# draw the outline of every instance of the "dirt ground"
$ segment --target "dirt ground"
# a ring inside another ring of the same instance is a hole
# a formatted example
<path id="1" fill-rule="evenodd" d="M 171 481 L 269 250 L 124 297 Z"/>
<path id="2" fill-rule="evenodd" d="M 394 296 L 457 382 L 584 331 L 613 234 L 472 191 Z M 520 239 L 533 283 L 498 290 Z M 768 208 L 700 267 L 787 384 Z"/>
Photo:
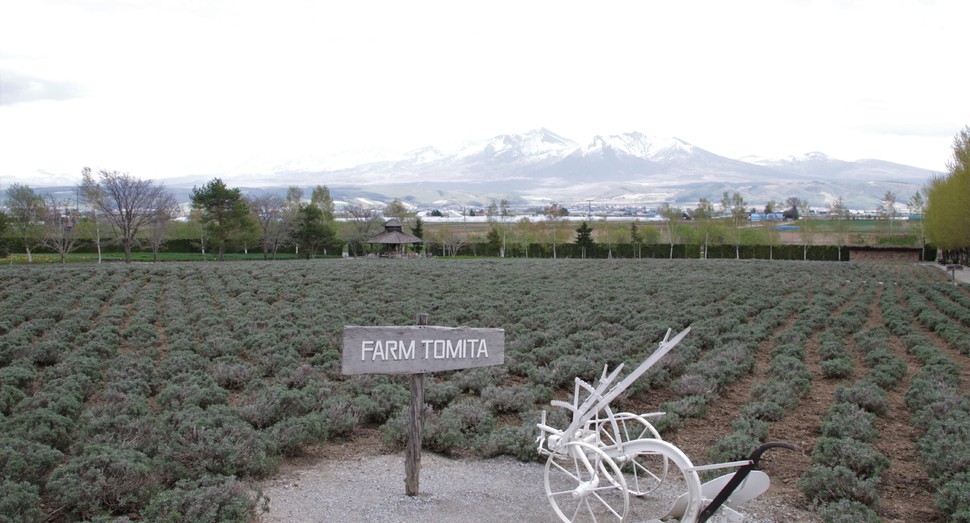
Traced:
<path id="1" fill-rule="evenodd" d="M 409 497 L 404 494 L 404 452 L 389 453 L 380 446 L 378 433 L 372 429 L 358 431 L 352 440 L 313 448 L 308 456 L 288 461 L 277 476 L 261 484 L 262 491 L 270 498 L 269 511 L 261 519 L 266 523 L 366 522 L 449 523 L 464 521 L 479 523 L 499 523 L 520 522 L 553 523 L 560 522 L 546 498 L 544 488 L 544 464 L 524 463 L 505 457 L 496 459 L 450 458 L 423 452 L 419 496 Z M 773 485 L 769 492 L 741 507 L 749 523 L 814 523 L 818 521 L 813 514 L 793 505 L 777 494 Z M 662 514 L 669 508 L 671 496 L 659 502 L 649 498 L 631 498 L 629 521 L 645 523 Z"/>

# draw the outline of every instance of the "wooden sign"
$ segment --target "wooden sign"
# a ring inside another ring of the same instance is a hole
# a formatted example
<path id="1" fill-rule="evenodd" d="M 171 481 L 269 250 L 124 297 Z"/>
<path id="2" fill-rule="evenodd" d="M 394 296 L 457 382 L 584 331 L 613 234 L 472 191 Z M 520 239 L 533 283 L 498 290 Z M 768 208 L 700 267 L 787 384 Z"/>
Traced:
<path id="1" fill-rule="evenodd" d="M 408 496 L 418 496 L 420 478 L 424 396 L 424 373 L 504 364 L 504 329 L 428 326 L 428 314 L 418 313 L 416 326 L 345 326 L 343 336 L 342 374 L 410 374 L 411 386 L 408 413 L 408 439 L 405 462 L 405 491 Z"/>
<path id="2" fill-rule="evenodd" d="M 418 325 L 414 326 L 345 326 L 343 333 L 343 347 L 342 374 L 415 374 L 499 365 L 504 363 L 504 329 L 487 328 L 447 327 Z"/>

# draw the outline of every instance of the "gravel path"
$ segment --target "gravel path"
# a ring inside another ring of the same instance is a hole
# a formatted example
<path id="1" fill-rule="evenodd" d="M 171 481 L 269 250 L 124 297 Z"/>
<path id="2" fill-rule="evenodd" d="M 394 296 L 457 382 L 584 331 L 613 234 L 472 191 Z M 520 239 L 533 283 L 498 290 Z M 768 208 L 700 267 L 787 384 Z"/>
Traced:
<path id="1" fill-rule="evenodd" d="M 491 460 L 453 460 L 425 452 L 422 456 L 419 496 L 411 497 L 404 494 L 404 454 L 377 455 L 338 461 L 322 461 L 316 466 L 287 473 L 263 486 L 264 492 L 270 499 L 270 511 L 264 520 L 284 522 L 422 522 L 426 523 L 463 521 L 502 522 L 522 521 L 553 522 L 551 509 L 546 505 L 542 484 L 542 467 L 537 464 L 525 464 L 506 458 Z"/>
<path id="2" fill-rule="evenodd" d="M 558 521 L 545 497 L 543 485 L 544 466 L 536 463 L 522 463 L 509 458 L 481 459 L 451 459 L 423 452 L 419 496 L 409 497 L 404 494 L 404 452 L 395 454 L 371 454 L 333 459 L 323 457 L 287 465 L 278 476 L 259 485 L 270 499 L 270 511 L 262 519 L 267 522 L 316 522 L 447 523 L 458 522 L 501 523 L 522 522 L 553 523 Z M 769 491 L 765 495 L 743 506 L 749 523 L 812 522 L 818 521 L 813 515 L 786 504 Z M 631 497 L 631 522 L 643 521 L 644 502 Z M 650 511 L 649 518 L 657 517 L 657 512 Z"/>

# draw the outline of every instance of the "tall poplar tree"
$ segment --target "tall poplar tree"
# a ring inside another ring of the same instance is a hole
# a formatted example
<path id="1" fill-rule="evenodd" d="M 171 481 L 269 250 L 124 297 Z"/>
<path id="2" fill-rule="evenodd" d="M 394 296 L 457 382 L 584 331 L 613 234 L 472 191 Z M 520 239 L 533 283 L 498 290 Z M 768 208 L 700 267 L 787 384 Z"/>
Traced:
<path id="1" fill-rule="evenodd" d="M 20 240 L 22 240 L 26 252 L 28 264 L 32 262 L 31 245 L 40 242 L 36 235 L 35 227 L 40 220 L 44 203 L 42 198 L 29 186 L 22 184 L 14 183 L 7 188 L 5 204 L 9 213 L 9 219 Z"/>
<path id="2" fill-rule="evenodd" d="M 671 206 L 668 202 L 663 202 L 658 209 L 658 213 L 664 218 L 664 226 L 667 232 L 668 239 L 670 248 L 669 253 L 669 259 L 673 258 L 674 245 L 680 240 L 680 224 L 683 219 L 683 213 L 682 209 Z"/>
<path id="3" fill-rule="evenodd" d="M 715 213 L 714 204 L 705 198 L 701 198 L 698 203 L 693 215 L 693 219 L 699 223 L 704 232 L 704 237 L 703 258 L 707 259 L 709 241 L 712 222 Z"/>
<path id="4" fill-rule="evenodd" d="M 545 217 L 545 223 L 548 228 L 551 241 L 553 248 L 553 259 L 557 258 L 557 245 L 559 241 L 560 225 L 568 214 L 567 209 L 555 202 L 553 202 L 542 210 Z"/>
<path id="5" fill-rule="evenodd" d="M 958 251 L 963 253 L 963 261 L 966 261 L 967 252 L 970 248 L 970 172 L 970 125 L 961 130 L 954 140 L 952 161 L 948 162 L 948 174 L 934 179 L 929 184 L 927 190 L 927 201 L 925 213 L 925 228 L 928 239 L 942 249 L 949 251 Z"/>
<path id="6" fill-rule="evenodd" d="M 322 212 L 322 221 L 327 224 L 332 224 L 334 220 L 335 210 L 335 205 L 328 187 L 321 185 L 317 185 L 313 190 L 311 194 L 311 203 L 319 208 Z"/>
<path id="7" fill-rule="evenodd" d="M 919 236 L 921 251 L 921 260 L 925 260 L 925 223 L 924 216 L 926 204 L 923 194 L 923 188 L 912 195 L 908 203 L 910 211 L 911 220 L 916 219 L 919 232 Z"/>
<path id="8" fill-rule="evenodd" d="M 742 236 L 741 228 L 746 218 L 746 202 L 738 191 L 730 195 L 726 190 L 722 195 L 721 206 L 723 211 L 731 216 L 732 235 L 736 249 L 736 259 L 740 259 L 740 248 Z"/>

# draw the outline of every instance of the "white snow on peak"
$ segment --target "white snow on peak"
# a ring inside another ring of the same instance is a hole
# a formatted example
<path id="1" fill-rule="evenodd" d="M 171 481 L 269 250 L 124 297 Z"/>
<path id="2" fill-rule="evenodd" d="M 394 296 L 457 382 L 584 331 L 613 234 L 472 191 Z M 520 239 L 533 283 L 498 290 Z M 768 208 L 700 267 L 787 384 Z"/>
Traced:
<path id="1" fill-rule="evenodd" d="M 543 128 L 539 128 L 520 135 L 501 135 L 493 139 L 490 145 L 494 147 L 496 152 L 504 150 L 513 149 L 520 153 L 528 155 L 543 155 L 552 152 L 558 152 L 566 148 L 574 147 L 575 143 Z"/>
<path id="2" fill-rule="evenodd" d="M 691 154 L 695 147 L 679 139 L 670 137 L 653 137 L 637 132 L 632 132 L 619 135 L 601 136 L 594 137 L 590 143 L 583 148 L 583 154 L 601 154 L 604 149 L 611 148 L 633 156 L 651 160 L 666 159 L 686 154 Z"/>
<path id="3" fill-rule="evenodd" d="M 408 158 L 415 163 L 422 164 L 431 163 L 448 157 L 448 156 L 434 146 L 427 146 L 412 151 L 408 154 Z"/>
<path id="4" fill-rule="evenodd" d="M 751 155 L 741 157 L 737 160 L 748 163 L 765 166 L 774 166 L 778 165 L 811 162 L 827 162 L 836 160 L 820 152 L 814 151 L 798 155 L 791 155 L 780 157 L 771 157 Z"/>
<path id="5" fill-rule="evenodd" d="M 543 158 L 551 156 L 563 155 L 574 149 L 578 144 L 544 128 L 538 128 L 522 134 L 512 135 L 502 134 L 485 141 L 469 143 L 457 153 L 457 157 L 465 157 L 485 153 L 496 156 L 507 153 L 525 157 Z"/>
<path id="6" fill-rule="evenodd" d="M 765 166 L 773 164 L 784 160 L 779 158 L 755 155 L 747 155 L 736 158 L 736 160 L 747 163 L 756 165 L 760 165 Z"/>
<path id="7" fill-rule="evenodd" d="M 829 161 L 833 159 L 823 153 L 815 151 L 811 151 L 797 156 L 791 156 L 789 160 L 795 162 L 808 161 Z"/>

